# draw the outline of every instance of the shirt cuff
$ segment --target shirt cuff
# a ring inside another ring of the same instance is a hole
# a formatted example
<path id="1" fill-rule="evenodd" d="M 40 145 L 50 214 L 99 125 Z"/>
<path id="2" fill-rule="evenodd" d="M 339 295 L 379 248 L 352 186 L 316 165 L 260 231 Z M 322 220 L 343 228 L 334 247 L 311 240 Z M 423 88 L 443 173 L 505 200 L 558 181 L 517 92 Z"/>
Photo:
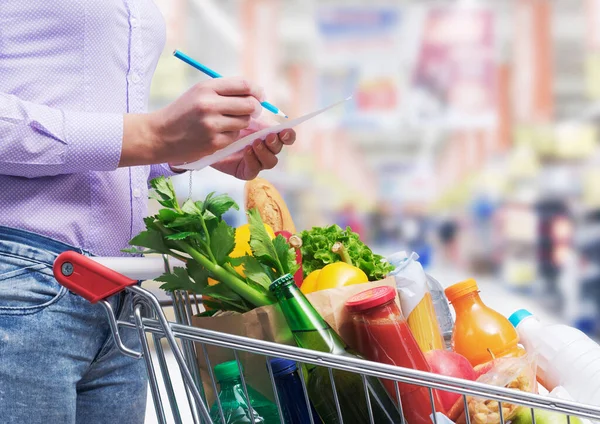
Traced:
<path id="1" fill-rule="evenodd" d="M 66 173 L 72 173 L 90 171 L 112 171 L 117 169 L 120 161 L 123 137 L 123 114 L 102 114 L 65 111 L 64 115 L 66 142 L 67 147 L 65 161 Z"/>
<path id="2" fill-rule="evenodd" d="M 160 176 L 169 177 L 182 174 L 187 170 L 181 170 L 178 172 L 174 171 L 169 165 L 165 163 L 166 164 L 159 164 L 151 165 L 151 169 L 150 173 L 149 180 L 151 180 Z"/>

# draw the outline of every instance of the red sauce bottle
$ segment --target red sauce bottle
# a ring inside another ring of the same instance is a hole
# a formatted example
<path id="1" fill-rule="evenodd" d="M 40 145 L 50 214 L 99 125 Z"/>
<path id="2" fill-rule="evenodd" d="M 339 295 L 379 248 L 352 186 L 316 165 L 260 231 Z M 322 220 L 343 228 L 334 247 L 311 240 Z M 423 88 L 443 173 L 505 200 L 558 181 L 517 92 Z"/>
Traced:
<path id="1" fill-rule="evenodd" d="M 367 359 L 376 362 L 423 371 L 430 372 L 430 368 L 409 327 L 396 301 L 396 290 L 388 285 L 364 291 L 348 299 L 345 305 L 352 317 L 357 343 L 356 349 Z M 432 424 L 430 416 L 433 412 L 428 388 L 421 386 L 387 380 L 381 380 L 392 399 L 397 399 L 395 384 L 398 384 L 404 416 L 408 424 Z M 435 392 L 434 393 L 435 410 L 439 412 L 444 412 Z"/>

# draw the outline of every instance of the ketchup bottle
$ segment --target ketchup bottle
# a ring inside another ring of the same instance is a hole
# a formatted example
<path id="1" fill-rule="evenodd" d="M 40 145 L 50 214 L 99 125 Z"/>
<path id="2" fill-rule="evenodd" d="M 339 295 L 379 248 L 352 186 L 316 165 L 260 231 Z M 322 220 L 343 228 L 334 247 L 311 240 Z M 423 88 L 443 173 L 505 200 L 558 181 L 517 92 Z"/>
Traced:
<path id="1" fill-rule="evenodd" d="M 345 305 L 347 310 L 351 314 L 357 342 L 357 349 L 367 360 L 423 371 L 430 372 L 430 368 L 409 327 L 396 301 L 396 290 L 388 285 L 363 291 L 348 299 Z M 430 416 L 433 412 L 428 388 L 389 380 L 383 380 L 384 386 L 393 399 L 397 399 L 395 383 L 397 384 L 400 394 L 403 412 L 406 420 L 409 424 L 431 424 Z M 435 411 L 442 411 L 440 403 L 434 391 Z"/>

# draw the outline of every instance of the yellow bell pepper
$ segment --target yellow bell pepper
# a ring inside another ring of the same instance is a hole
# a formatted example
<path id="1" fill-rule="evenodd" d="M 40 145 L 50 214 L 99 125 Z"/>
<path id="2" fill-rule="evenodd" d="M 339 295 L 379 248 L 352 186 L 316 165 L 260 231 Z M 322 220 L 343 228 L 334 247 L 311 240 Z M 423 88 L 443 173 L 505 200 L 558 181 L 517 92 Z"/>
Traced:
<path id="1" fill-rule="evenodd" d="M 357 284 L 368 283 L 368 276 L 359 268 L 344 262 L 336 262 L 327 265 L 320 270 L 313 271 L 304 281 L 301 287 L 301 291 L 306 294 L 316 291 L 323 290 Z"/>
<path id="2" fill-rule="evenodd" d="M 232 258 L 236 258 L 247 255 L 253 255 L 250 246 L 250 231 L 249 224 L 247 223 L 237 228 L 235 234 L 235 245 L 234 250 L 228 255 Z M 276 237 L 273 230 L 268 224 L 264 224 L 265 228 L 272 240 Z M 234 268 L 241 276 L 245 276 L 243 265 L 240 265 Z M 208 284 L 211 286 L 221 283 L 220 282 L 211 278 L 208 278 Z M 204 297 L 210 299 L 207 295 Z"/>

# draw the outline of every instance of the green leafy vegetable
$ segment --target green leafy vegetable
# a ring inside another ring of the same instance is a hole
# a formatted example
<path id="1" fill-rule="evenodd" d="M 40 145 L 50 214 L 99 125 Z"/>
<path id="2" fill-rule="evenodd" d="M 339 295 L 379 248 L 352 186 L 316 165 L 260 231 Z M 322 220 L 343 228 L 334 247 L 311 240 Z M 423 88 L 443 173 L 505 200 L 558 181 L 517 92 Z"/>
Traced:
<path id="1" fill-rule="evenodd" d="M 262 306 L 276 302 L 268 288 L 272 281 L 288 272 L 293 273 L 297 269 L 294 251 L 281 236 L 271 240 L 257 211 L 249 210 L 250 244 L 253 256 L 234 258 L 229 256 L 235 248 L 235 230 L 221 218 L 231 208 L 239 210 L 238 205 L 228 195 L 211 193 L 201 202 L 188 200 L 179 206 L 171 180 L 160 177 L 151 181 L 152 195 L 164 208 L 155 215 L 145 219 L 146 230 L 137 235 L 130 241 L 131 245 L 149 249 L 144 251 L 136 249 L 125 249 L 131 253 L 159 253 L 169 255 L 186 262 L 186 268 L 176 268 L 171 272 L 161 276 L 156 280 L 164 283 L 161 287 L 168 291 L 180 290 L 210 296 L 205 304 L 214 308 L 243 312 Z M 243 266 L 244 276 L 234 269 Z M 209 284 L 209 279 L 217 280 L 217 284 Z"/>
<path id="2" fill-rule="evenodd" d="M 338 255 L 332 252 L 333 243 L 340 242 L 343 244 L 346 251 L 352 260 L 353 264 L 365 272 L 371 282 L 385 278 L 384 277 L 394 269 L 389 263 L 380 261 L 384 258 L 372 252 L 371 249 L 362 242 L 357 234 L 352 231 L 349 227 L 344 230 L 336 225 L 325 227 L 314 227 L 301 233 L 302 243 L 301 251 L 303 271 L 305 276 L 315 270 L 323 268 L 325 265 L 342 260 Z"/>

